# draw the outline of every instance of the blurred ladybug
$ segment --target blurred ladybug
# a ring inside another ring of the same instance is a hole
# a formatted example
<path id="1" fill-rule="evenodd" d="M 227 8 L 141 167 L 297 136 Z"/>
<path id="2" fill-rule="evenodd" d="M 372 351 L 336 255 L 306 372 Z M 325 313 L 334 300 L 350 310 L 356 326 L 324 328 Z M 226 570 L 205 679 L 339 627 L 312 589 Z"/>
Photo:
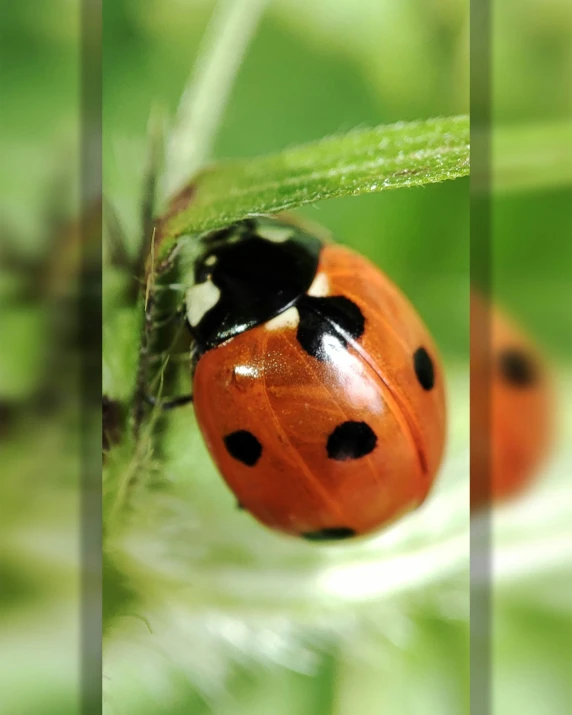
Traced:
<path id="1" fill-rule="evenodd" d="M 442 369 L 434 343 L 417 313 L 395 285 L 366 259 L 344 247 L 324 243 L 305 229 L 280 220 L 262 218 L 246 220 L 202 237 L 202 251 L 194 267 L 194 283 L 186 294 L 186 314 L 193 341 L 193 396 L 198 423 L 214 461 L 242 507 L 268 527 L 313 541 L 346 539 L 375 530 L 422 503 L 432 486 L 443 452 L 446 419 Z"/>
<path id="2" fill-rule="evenodd" d="M 504 313 L 473 289 L 471 293 L 471 509 L 475 509 L 503 501 L 520 493 L 530 484 L 548 450 L 552 432 L 553 403 L 545 364 L 538 350 L 527 336 L 514 325 Z"/>

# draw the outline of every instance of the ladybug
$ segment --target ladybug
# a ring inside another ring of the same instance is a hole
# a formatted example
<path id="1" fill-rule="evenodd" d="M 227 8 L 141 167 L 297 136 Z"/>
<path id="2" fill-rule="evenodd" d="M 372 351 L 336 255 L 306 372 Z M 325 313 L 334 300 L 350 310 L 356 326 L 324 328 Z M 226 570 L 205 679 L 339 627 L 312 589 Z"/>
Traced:
<path id="1" fill-rule="evenodd" d="M 303 228 L 288 221 L 265 218 L 248 219 L 202 237 L 200 254 L 194 265 L 194 282 L 186 294 L 186 316 L 193 342 L 193 398 L 197 421 L 215 463 L 243 509 L 270 528 L 312 541 L 341 540 L 372 532 L 423 502 L 433 483 L 442 456 L 446 422 L 443 374 L 435 345 L 421 319 L 397 287 L 369 261 L 345 247 L 324 242 Z"/>
<path id="2" fill-rule="evenodd" d="M 477 511 L 484 507 L 504 502 L 522 493 L 531 485 L 549 448 L 552 433 L 553 403 L 546 364 L 534 342 L 497 306 L 493 305 L 479 292 L 472 288 L 471 298 L 471 509 Z M 478 326 L 486 328 L 488 339 L 484 345 Z"/>

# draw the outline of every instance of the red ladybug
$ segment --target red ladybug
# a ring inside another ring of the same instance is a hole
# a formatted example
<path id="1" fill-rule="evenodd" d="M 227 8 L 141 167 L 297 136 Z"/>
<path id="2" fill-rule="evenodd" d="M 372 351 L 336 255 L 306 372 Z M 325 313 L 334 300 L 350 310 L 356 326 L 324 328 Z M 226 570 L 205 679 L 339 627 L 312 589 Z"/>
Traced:
<path id="1" fill-rule="evenodd" d="M 203 237 L 204 250 L 195 265 L 195 282 L 186 295 L 187 319 L 194 340 L 193 379 L 194 402 L 198 423 L 213 459 L 241 506 L 268 527 L 310 540 L 338 540 L 369 533 L 421 504 L 431 488 L 442 456 L 445 432 L 444 377 L 435 345 L 419 316 L 395 285 L 366 259 L 342 246 L 324 244 L 314 235 L 283 221 L 265 218 L 246 220 Z"/>
<path id="2" fill-rule="evenodd" d="M 550 446 L 553 428 L 553 401 L 546 364 L 536 346 L 497 306 L 491 305 L 485 297 L 473 289 L 471 295 L 471 506 L 474 510 L 512 498 L 522 492 L 531 484 Z M 482 328 L 487 328 L 487 344 L 483 344 Z"/>

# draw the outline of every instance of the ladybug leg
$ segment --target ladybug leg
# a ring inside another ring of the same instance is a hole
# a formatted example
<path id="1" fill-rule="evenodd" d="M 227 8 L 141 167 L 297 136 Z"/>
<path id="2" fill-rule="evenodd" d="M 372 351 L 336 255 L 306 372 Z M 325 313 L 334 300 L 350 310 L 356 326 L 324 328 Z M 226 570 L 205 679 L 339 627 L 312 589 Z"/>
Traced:
<path id="1" fill-rule="evenodd" d="M 164 400 L 159 399 L 149 394 L 145 394 L 144 401 L 148 404 L 154 407 L 158 407 L 164 411 L 170 410 L 182 406 L 193 403 L 193 394 L 189 393 Z M 191 373 L 193 377 L 196 365 L 198 349 L 197 343 L 193 342 L 190 351 L 189 356 L 191 364 Z"/>
<path id="2" fill-rule="evenodd" d="M 150 395 L 146 395 L 145 399 L 148 404 L 158 407 L 162 410 L 169 410 L 192 403 L 193 401 L 193 395 L 191 394 L 179 396 L 162 401 Z"/>

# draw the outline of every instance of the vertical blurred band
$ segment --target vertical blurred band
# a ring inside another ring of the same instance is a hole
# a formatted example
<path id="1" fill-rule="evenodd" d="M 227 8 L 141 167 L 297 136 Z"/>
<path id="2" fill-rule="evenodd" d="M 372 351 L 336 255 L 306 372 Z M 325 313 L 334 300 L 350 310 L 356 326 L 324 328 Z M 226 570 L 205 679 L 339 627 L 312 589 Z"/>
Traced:
<path id="1" fill-rule="evenodd" d="M 471 139 L 470 218 L 470 282 L 485 296 L 484 309 L 476 313 L 471 312 L 471 363 L 477 359 L 482 368 L 479 378 L 485 382 L 479 386 L 471 383 L 471 474 L 478 472 L 482 479 L 485 492 L 490 492 L 491 455 L 490 440 L 481 440 L 475 450 L 474 427 L 478 423 L 486 434 L 490 434 L 491 409 L 490 376 L 490 343 L 491 339 L 490 302 L 485 299 L 491 295 L 491 235 L 492 231 L 491 210 L 491 84 L 492 64 L 491 60 L 492 0 L 481 0 L 470 5 L 470 94 Z M 471 520 L 470 549 L 470 709 L 471 715 L 488 715 L 491 711 L 491 529 L 490 510 Z M 479 400 L 472 399 L 478 393 Z"/>
<path id="2" fill-rule="evenodd" d="M 102 106 L 101 42 L 102 12 L 101 0 L 81 0 L 81 91 L 80 243 L 80 284 L 78 302 L 78 333 L 81 343 L 80 393 L 81 407 L 81 566 L 81 715 L 101 713 L 102 690 L 101 665 L 102 654 L 101 581 L 101 372 L 101 346 L 102 338 L 101 315 L 101 264 Z"/>

